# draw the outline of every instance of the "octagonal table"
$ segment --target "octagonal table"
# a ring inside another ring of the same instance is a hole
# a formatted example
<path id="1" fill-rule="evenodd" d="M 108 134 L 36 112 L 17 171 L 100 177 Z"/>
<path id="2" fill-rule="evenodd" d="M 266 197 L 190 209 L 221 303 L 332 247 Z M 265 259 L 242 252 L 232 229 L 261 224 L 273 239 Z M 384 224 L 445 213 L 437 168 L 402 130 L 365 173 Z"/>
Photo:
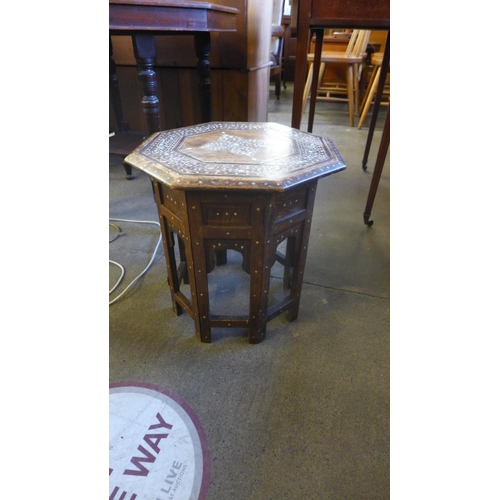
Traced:
<path id="1" fill-rule="evenodd" d="M 211 342 L 211 327 L 248 327 L 250 343 L 258 343 L 264 338 L 268 321 L 287 310 L 290 322 L 297 318 L 314 202 L 318 179 L 345 169 L 345 164 L 331 140 L 275 123 L 213 122 L 153 134 L 124 161 L 150 175 L 162 230 L 172 304 L 177 315 L 185 311 L 193 318 L 197 335 L 202 342 Z M 250 291 L 248 314 L 243 316 L 210 314 L 208 276 L 215 266 L 227 263 L 227 250 L 235 250 L 243 256 L 243 269 L 250 274 Z M 276 261 L 284 266 L 283 282 L 286 293 L 283 300 L 268 307 L 271 268 Z M 189 285 L 190 297 L 181 292 L 181 282 Z M 277 247 L 286 240 L 286 250 L 284 254 Z M 176 240 L 179 249 L 175 253 Z"/>

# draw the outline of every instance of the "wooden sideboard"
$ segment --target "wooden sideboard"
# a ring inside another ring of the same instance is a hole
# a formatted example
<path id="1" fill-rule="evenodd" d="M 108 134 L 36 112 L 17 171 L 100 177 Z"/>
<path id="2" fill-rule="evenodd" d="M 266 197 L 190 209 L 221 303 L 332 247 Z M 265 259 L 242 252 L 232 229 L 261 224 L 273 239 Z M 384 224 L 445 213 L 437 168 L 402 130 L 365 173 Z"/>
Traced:
<path id="1" fill-rule="evenodd" d="M 237 9 L 235 32 L 212 32 L 210 56 L 211 101 L 212 121 L 267 121 L 267 106 L 269 95 L 269 55 L 272 2 L 256 0 L 217 0 L 218 5 Z M 155 38 L 156 44 L 156 55 L 154 67 L 157 77 L 160 117 L 160 129 L 164 130 L 201 123 L 203 118 L 196 97 L 198 91 L 197 58 L 194 50 L 193 37 L 185 34 L 157 34 Z M 131 130 L 147 131 L 147 126 L 141 106 L 141 93 L 137 76 L 137 66 L 131 37 L 121 36 L 111 36 L 113 55 L 122 103 L 123 117 Z M 110 106 L 110 133 L 117 128 Z M 193 3 L 208 4 L 194 1 Z"/>
<path id="2" fill-rule="evenodd" d="M 156 56 L 156 46 L 155 35 L 173 34 L 190 34 L 194 42 L 194 50 L 197 59 L 196 70 L 198 78 L 198 100 L 192 95 L 192 100 L 198 102 L 202 122 L 211 122 L 211 88 L 209 59 L 211 46 L 211 32 L 235 31 L 237 9 L 215 4 L 202 3 L 189 0 L 178 1 L 170 0 L 109 0 L 109 32 L 116 37 L 131 37 L 135 59 L 137 63 L 138 81 L 141 93 L 142 112 L 146 122 L 146 132 L 131 131 L 128 124 L 123 117 L 123 109 L 115 63 L 113 57 L 113 44 L 110 37 L 110 102 L 112 106 L 116 129 L 115 133 L 110 136 L 109 152 L 123 156 L 131 152 L 148 136 L 160 130 L 160 109 L 158 95 L 158 79 L 154 68 Z M 131 167 L 124 163 L 127 179 L 134 179 Z"/>

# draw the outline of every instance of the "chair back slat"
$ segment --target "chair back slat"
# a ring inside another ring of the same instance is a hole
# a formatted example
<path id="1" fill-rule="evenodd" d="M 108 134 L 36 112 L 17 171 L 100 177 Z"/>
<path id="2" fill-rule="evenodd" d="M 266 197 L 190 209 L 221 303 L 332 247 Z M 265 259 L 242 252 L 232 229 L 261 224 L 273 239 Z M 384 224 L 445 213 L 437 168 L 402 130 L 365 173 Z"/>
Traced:
<path id="1" fill-rule="evenodd" d="M 351 34 L 347 48 L 345 53 L 346 57 L 350 56 L 354 48 L 357 38 L 358 40 L 359 32 L 362 30 L 353 30 Z"/>
<path id="2" fill-rule="evenodd" d="M 345 53 L 346 57 L 358 57 L 362 56 L 365 52 L 367 47 L 370 35 L 370 30 L 353 30 L 350 40 Z"/>

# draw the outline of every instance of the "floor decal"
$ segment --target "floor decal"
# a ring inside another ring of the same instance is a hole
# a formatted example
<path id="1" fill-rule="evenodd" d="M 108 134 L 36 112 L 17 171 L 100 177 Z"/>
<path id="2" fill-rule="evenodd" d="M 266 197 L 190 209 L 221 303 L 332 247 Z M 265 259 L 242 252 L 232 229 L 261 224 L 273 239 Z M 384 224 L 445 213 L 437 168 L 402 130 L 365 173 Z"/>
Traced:
<path id="1" fill-rule="evenodd" d="M 192 409 L 176 395 L 167 389 L 149 384 L 133 382 L 110 383 L 109 416 L 109 500 L 203 500 L 207 492 L 209 480 L 209 457 L 206 437 L 199 421 Z"/>

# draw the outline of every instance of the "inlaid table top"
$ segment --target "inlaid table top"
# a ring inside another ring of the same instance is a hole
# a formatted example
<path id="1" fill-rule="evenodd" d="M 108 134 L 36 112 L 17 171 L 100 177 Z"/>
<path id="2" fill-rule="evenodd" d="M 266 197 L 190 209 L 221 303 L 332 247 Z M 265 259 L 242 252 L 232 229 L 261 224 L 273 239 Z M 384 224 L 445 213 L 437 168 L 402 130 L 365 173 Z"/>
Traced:
<path id="1" fill-rule="evenodd" d="M 213 122 L 166 131 L 158 132 L 152 135 L 124 160 L 128 163 L 174 189 L 225 189 L 229 190 L 250 189 L 284 191 L 298 185 L 345 169 L 346 165 L 331 140 L 276 123 L 226 122 Z"/>

